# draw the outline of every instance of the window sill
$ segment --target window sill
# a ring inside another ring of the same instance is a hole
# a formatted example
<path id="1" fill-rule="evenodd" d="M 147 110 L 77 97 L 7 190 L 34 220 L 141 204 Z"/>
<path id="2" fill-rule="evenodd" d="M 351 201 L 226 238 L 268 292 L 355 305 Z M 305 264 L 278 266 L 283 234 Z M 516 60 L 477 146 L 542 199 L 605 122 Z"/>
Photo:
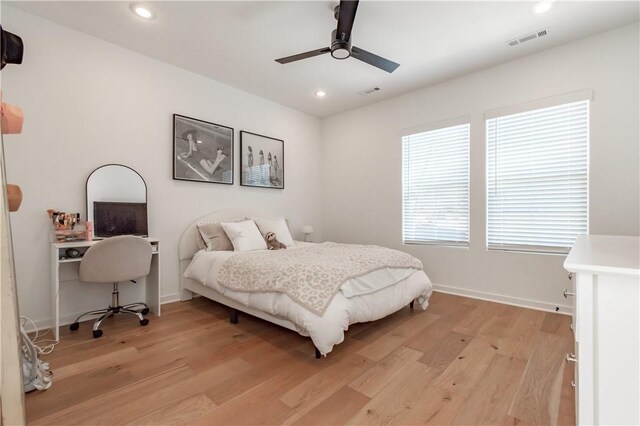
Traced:
<path id="1" fill-rule="evenodd" d="M 561 256 L 565 256 L 569 253 L 569 249 L 559 249 L 563 251 L 554 251 L 542 249 L 528 249 L 512 247 L 506 247 L 502 248 L 490 247 L 492 248 L 487 247 L 487 251 L 492 252 L 505 252 L 522 254 L 541 255 Z"/>
<path id="2" fill-rule="evenodd" d="M 453 248 L 464 249 L 469 249 L 469 244 L 467 243 L 461 244 L 463 243 L 443 242 L 409 242 L 403 241 L 403 245 L 408 246 L 412 246 L 435 247 Z"/>

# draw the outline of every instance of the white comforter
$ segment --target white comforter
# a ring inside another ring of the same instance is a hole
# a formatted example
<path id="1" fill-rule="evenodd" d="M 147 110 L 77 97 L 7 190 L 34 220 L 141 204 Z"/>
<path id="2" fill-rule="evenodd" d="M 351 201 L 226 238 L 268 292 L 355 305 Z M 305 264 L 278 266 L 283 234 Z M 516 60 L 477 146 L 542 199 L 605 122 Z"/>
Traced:
<path id="1" fill-rule="evenodd" d="M 217 277 L 221 266 L 230 256 L 243 254 L 229 251 L 220 251 L 208 252 L 201 250 L 195 255 L 184 276 L 195 280 L 244 305 L 290 321 L 295 325 L 298 332 L 302 335 L 311 337 L 316 347 L 324 355 L 330 352 L 334 345 L 341 343 L 344 339 L 344 334 L 350 324 L 378 320 L 406 306 L 415 298 L 423 309 L 427 308 L 432 289 L 432 284 L 424 272 L 419 270 L 393 269 L 386 269 L 373 272 L 364 276 L 347 281 L 332 301 L 323 316 L 319 316 L 302 307 L 286 295 L 279 293 L 249 293 L 232 291 L 219 285 Z M 295 243 L 299 246 L 304 243 Z"/>

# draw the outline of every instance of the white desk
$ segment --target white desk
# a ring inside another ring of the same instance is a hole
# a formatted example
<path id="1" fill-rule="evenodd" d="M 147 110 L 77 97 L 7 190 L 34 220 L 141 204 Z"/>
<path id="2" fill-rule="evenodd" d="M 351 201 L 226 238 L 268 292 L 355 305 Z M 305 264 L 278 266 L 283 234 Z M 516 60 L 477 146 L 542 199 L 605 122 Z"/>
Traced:
<path id="1" fill-rule="evenodd" d="M 59 305 L 60 295 L 60 269 L 61 265 L 70 264 L 74 264 L 78 266 L 83 257 L 73 258 L 66 258 L 66 250 L 73 247 L 83 253 L 91 246 L 100 241 L 84 241 L 57 243 L 51 243 L 50 251 L 51 261 L 51 303 L 53 319 L 53 329 L 55 341 L 59 341 L 60 313 Z M 160 247 L 159 240 L 155 238 L 146 238 L 151 243 L 153 251 L 150 272 L 146 279 L 146 283 L 145 288 L 146 298 L 145 302 L 149 305 L 150 311 L 159 317 L 161 312 L 160 303 L 160 292 L 161 288 L 160 271 Z M 110 301 L 107 298 L 105 305 Z"/>

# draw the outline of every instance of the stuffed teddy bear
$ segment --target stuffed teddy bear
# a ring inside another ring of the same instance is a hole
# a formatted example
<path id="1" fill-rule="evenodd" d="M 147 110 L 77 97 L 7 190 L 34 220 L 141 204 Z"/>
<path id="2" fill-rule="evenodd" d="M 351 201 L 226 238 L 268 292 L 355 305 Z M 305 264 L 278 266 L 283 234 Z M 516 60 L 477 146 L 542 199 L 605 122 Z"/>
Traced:
<path id="1" fill-rule="evenodd" d="M 272 232 L 269 232 L 265 234 L 265 240 L 267 244 L 267 246 L 269 250 L 273 250 L 286 249 L 286 245 L 280 242 L 276 239 L 276 235 Z"/>

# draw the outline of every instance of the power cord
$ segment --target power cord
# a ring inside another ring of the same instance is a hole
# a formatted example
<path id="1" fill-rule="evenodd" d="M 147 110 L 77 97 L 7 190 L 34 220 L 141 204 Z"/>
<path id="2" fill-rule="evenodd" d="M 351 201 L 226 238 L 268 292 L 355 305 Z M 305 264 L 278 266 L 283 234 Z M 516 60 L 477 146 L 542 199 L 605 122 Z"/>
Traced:
<path id="1" fill-rule="evenodd" d="M 21 349 L 22 368 L 24 384 L 22 389 L 26 392 L 30 392 L 36 390 L 45 390 L 52 386 L 52 374 L 49 370 L 49 364 L 38 359 L 40 354 L 47 354 L 52 352 L 57 342 L 49 339 L 45 340 L 37 340 L 40 334 L 35 326 L 35 324 L 29 317 L 20 317 L 20 332 L 22 344 Z M 35 330 L 35 336 L 32 340 L 26 332 L 25 327 L 29 323 Z M 44 343 L 42 347 L 35 343 L 42 345 Z"/>
<path id="2" fill-rule="evenodd" d="M 52 353 L 56 346 L 59 342 L 53 339 L 40 339 L 44 336 L 52 332 L 52 328 L 48 329 L 42 333 L 39 332 L 33 320 L 29 318 L 24 316 L 20 316 L 21 323 L 21 327 L 26 330 L 27 329 L 26 325 L 29 324 L 31 329 L 35 330 L 35 336 L 30 339 L 38 354 L 39 355 L 46 355 Z"/>

